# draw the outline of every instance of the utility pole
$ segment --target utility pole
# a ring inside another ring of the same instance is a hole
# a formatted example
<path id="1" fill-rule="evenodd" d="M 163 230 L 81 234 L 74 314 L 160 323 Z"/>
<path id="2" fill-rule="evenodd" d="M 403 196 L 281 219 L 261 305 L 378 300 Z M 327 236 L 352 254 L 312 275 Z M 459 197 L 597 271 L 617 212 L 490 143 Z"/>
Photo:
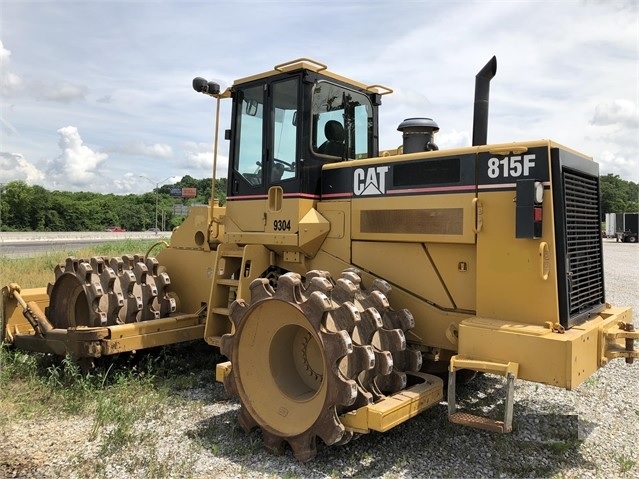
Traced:
<path id="1" fill-rule="evenodd" d="M 159 186 L 163 183 L 171 178 L 171 175 L 163 180 L 159 181 L 155 181 L 143 175 L 139 175 L 140 177 L 145 179 L 151 183 L 155 185 L 155 226 L 156 232 L 159 230 L 158 225 L 158 210 L 159 190 Z"/>
<path id="2" fill-rule="evenodd" d="M 0 183 L 0 231 L 2 231 L 2 193 L 4 189 L 5 185 L 4 183 Z"/>

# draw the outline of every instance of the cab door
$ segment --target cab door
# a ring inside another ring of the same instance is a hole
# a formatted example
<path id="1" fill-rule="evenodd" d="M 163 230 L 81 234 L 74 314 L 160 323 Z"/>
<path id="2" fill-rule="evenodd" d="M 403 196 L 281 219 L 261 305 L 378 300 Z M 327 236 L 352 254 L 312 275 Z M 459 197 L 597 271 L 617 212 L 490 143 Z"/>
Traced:
<path id="1" fill-rule="evenodd" d="M 239 89 L 235 92 L 234 113 L 235 119 L 232 138 L 229 193 L 227 197 L 228 205 L 227 217 L 232 221 L 231 231 L 255 232 L 273 231 L 273 226 L 288 225 L 291 232 L 291 217 L 287 214 L 287 223 L 282 223 L 282 215 L 277 213 L 278 218 L 271 218 L 272 214 L 280 212 L 284 194 L 293 195 L 299 191 L 298 164 L 299 77 L 295 76 L 282 79 L 277 77 Z"/>

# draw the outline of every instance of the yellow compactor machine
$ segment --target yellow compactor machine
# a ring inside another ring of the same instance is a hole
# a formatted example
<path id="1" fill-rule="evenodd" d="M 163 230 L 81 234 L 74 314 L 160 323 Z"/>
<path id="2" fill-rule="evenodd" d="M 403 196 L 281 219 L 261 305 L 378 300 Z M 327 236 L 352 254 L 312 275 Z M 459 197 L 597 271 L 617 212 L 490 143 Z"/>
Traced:
<path id="1" fill-rule="evenodd" d="M 230 143 L 227 202 L 192 207 L 184 223 L 173 231 L 169 246 L 155 257 L 69 258 L 55 269 L 55 280 L 46 288 L 22 290 L 15 283 L 3 288 L 3 340 L 24 349 L 91 358 L 199 338 L 218 348 L 230 361 L 217 365 L 217 378 L 241 403 L 239 422 L 245 430 L 260 426 L 267 449 L 278 451 L 287 443 L 301 462 L 314 458 L 318 436 L 327 444 L 343 444 L 356 434 L 390 429 L 444 399 L 442 373 L 448 374 L 447 401 L 452 422 L 503 432 L 512 430 L 513 384 L 519 379 L 573 389 L 614 357 L 630 362 L 638 356 L 630 308 L 611 307 L 605 300 L 600 223 L 600 189 L 598 165 L 588 157 L 549 140 L 486 145 L 489 85 L 497 70 L 494 56 L 477 74 L 472 146 L 440 151 L 433 140 L 439 126 L 430 118 L 409 118 L 399 125 L 404 144 L 395 150 L 378 150 L 378 108 L 389 87 L 362 84 L 331 72 L 322 64 L 305 58 L 275 66 L 273 70 L 235 81 L 229 89 L 197 77 L 193 89 L 217 99 L 217 125 L 222 101 L 232 101 L 232 122 L 225 136 Z M 504 420 L 477 417 L 457 410 L 455 398 L 457 373 L 488 372 L 506 377 Z"/>

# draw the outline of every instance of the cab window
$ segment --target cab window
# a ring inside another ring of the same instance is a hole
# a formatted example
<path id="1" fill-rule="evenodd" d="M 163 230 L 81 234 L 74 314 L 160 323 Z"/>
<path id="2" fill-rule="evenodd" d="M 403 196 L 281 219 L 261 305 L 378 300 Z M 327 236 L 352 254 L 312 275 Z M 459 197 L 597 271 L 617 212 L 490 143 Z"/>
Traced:
<path id="1" fill-rule="evenodd" d="M 319 155 L 333 158 L 348 159 L 354 159 L 365 158 L 373 156 L 373 108 L 369 97 L 357 92 L 326 81 L 319 81 L 314 85 L 312 103 L 313 126 L 312 145 L 313 151 Z"/>
<path id="2" fill-rule="evenodd" d="M 235 168 L 252 186 L 260 186 L 263 183 L 261 171 L 263 127 L 264 115 L 263 116 L 264 88 L 260 85 L 241 91 L 242 97 L 239 106 L 241 110 L 237 118 L 236 130 L 239 136 L 237 140 Z"/>
<path id="3" fill-rule="evenodd" d="M 294 78 L 272 84 L 273 108 L 274 123 L 272 131 L 273 158 L 270 167 L 270 182 L 275 183 L 287 180 L 295 177 L 295 167 L 297 155 L 297 132 L 298 78 Z"/>

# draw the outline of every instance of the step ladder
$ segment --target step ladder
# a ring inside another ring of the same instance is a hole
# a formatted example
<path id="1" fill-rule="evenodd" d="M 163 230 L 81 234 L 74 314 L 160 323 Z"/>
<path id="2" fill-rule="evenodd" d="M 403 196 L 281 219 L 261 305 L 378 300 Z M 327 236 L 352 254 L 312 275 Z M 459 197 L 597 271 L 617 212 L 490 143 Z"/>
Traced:
<path id="1" fill-rule="evenodd" d="M 508 433 L 512 431 L 514 392 L 514 383 L 518 373 L 518 363 L 510 362 L 506 363 L 476 360 L 455 355 L 450 360 L 448 386 L 448 411 L 449 421 L 453 423 L 499 433 Z M 506 392 L 504 417 L 502 421 L 480 416 L 457 410 L 456 397 L 456 370 L 465 369 L 500 375 L 506 377 Z"/>
<path id="2" fill-rule="evenodd" d="M 215 269 L 215 276 L 211 294 L 209 318 L 205 332 L 205 339 L 207 343 L 219 347 L 221 336 L 229 331 L 229 312 L 230 306 L 237 297 L 241 274 L 242 263 L 244 255 L 244 248 L 231 244 L 221 244 L 218 248 L 218 254 Z"/>

